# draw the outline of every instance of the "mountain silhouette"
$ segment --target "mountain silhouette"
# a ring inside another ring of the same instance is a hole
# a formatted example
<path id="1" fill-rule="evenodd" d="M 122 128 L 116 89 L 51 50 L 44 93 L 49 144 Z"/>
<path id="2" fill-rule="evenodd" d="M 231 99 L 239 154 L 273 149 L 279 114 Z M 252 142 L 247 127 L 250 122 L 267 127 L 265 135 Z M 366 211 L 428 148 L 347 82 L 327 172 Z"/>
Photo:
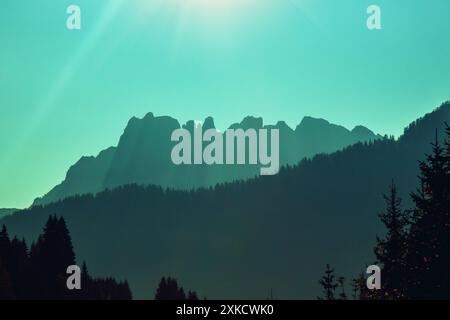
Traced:
<path id="1" fill-rule="evenodd" d="M 296 165 L 283 167 L 278 175 L 257 177 L 244 182 L 225 183 L 212 188 L 193 191 L 167 190 L 157 186 L 129 185 L 91 195 L 75 196 L 44 206 L 35 206 L 2 219 L 11 234 L 25 235 L 27 240 L 36 238 L 42 225 L 50 214 L 56 213 L 64 217 L 76 242 L 77 256 L 89 261 L 94 274 L 107 273 L 119 278 L 127 278 L 136 298 L 147 298 L 149 287 L 157 287 L 162 275 L 173 275 L 188 287 L 195 288 L 211 299 L 265 298 L 272 287 L 277 298 L 297 299 L 302 298 L 311 299 L 320 294 L 317 281 L 321 276 L 323 266 L 330 262 L 345 277 L 352 278 L 374 259 L 372 252 L 376 236 L 384 231 L 377 216 L 384 205 L 382 194 L 394 179 L 405 208 L 409 206 L 407 194 L 417 186 L 418 162 L 431 148 L 430 144 L 435 138 L 436 128 L 443 137 L 444 122 L 450 120 L 450 103 L 446 103 L 436 110 L 411 124 L 399 139 L 387 138 L 368 143 L 358 143 L 330 155 L 322 154 L 302 161 Z"/>
<path id="2" fill-rule="evenodd" d="M 219 183 L 251 178 L 259 174 L 260 165 L 224 166 L 209 166 L 205 165 L 187 166 L 177 166 L 173 164 L 170 157 L 172 148 L 176 143 L 170 141 L 171 133 L 180 126 L 178 121 L 169 117 L 155 117 L 151 112 L 141 119 L 133 117 L 129 122 L 116 147 L 112 147 L 102 151 L 97 157 L 83 157 L 68 170 L 65 180 L 42 197 L 35 200 L 34 205 L 45 204 L 77 194 L 93 193 L 127 184 L 154 185 L 171 188 L 186 190 L 202 187 L 209 187 Z M 279 122 L 273 126 L 263 126 L 263 118 L 247 117 L 240 123 L 231 124 L 230 129 L 240 128 L 245 129 L 276 128 L 280 130 L 280 165 L 292 165 L 298 163 L 301 159 L 321 153 L 330 153 L 357 142 L 371 141 L 382 137 L 359 125 L 350 131 L 343 127 L 332 124 L 325 120 L 305 117 L 293 131 L 285 122 Z M 215 128 L 214 119 L 208 116 L 203 123 L 203 130 Z M 194 121 L 189 121 L 182 126 L 192 132 L 195 126 Z"/>

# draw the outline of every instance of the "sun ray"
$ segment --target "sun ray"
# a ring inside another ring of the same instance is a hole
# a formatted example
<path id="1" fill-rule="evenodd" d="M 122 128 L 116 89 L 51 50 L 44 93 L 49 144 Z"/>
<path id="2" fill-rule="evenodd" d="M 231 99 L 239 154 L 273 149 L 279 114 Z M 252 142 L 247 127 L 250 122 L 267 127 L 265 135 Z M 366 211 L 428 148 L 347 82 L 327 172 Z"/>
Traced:
<path id="1" fill-rule="evenodd" d="M 5 166 L 11 161 L 12 156 L 22 148 L 42 121 L 54 107 L 57 100 L 70 84 L 84 61 L 95 46 L 96 42 L 103 34 L 119 11 L 122 6 L 126 1 L 124 0 L 109 1 L 96 25 L 86 38 L 82 45 L 65 65 L 61 67 L 60 73 L 50 87 L 49 90 L 42 100 L 36 104 L 35 112 L 31 117 L 30 122 L 26 129 L 21 132 L 16 141 L 12 150 L 9 150 L 7 157 L 0 158 L 0 165 Z"/>

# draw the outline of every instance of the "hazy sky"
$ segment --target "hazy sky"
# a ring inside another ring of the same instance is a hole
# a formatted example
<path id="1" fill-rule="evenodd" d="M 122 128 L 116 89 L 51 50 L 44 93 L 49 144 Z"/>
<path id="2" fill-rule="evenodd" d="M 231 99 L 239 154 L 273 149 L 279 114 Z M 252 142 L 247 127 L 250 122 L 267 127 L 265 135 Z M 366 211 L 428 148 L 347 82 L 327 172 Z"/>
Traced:
<path id="1" fill-rule="evenodd" d="M 129 118 L 152 111 L 157 115 L 169 115 L 183 121 L 213 116 L 219 129 L 248 115 L 262 116 L 267 124 L 282 120 L 295 127 L 305 115 L 323 118 L 350 128 L 362 124 L 378 133 L 399 135 L 407 124 L 450 98 L 450 0 L 291 0 L 0 0 L 0 207 L 24 207 L 63 179 L 68 168 L 83 155 L 95 155 L 102 149 L 116 144 Z M 66 27 L 66 8 L 73 3 L 79 5 L 82 11 L 82 30 L 69 32 Z M 382 31 L 369 31 L 366 26 L 366 10 L 369 4 L 378 4 L 382 10 Z"/>

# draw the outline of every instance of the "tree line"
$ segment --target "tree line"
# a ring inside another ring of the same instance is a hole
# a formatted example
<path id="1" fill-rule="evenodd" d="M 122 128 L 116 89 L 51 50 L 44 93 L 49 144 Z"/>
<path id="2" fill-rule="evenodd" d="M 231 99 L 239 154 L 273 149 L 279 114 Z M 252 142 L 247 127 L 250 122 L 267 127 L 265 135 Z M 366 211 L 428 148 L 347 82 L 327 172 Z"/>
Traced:
<path id="1" fill-rule="evenodd" d="M 68 290 L 66 282 L 69 275 L 66 272 L 68 266 L 76 264 L 74 251 L 70 234 L 63 217 L 52 215 L 48 220 L 41 234 L 29 249 L 24 239 L 20 240 L 15 236 L 11 241 L 5 224 L 3 225 L 0 235 L 0 300 L 132 300 L 132 294 L 127 281 L 119 282 L 112 278 L 94 278 L 89 273 L 86 262 L 83 262 L 81 269 L 81 290 Z M 197 292 L 190 290 L 186 292 L 178 283 L 176 279 L 171 277 L 162 277 L 154 297 L 155 300 L 198 300 Z"/>
<path id="2" fill-rule="evenodd" d="M 94 278 L 89 274 L 87 266 L 83 261 L 81 272 L 81 290 L 68 290 L 66 282 L 69 275 L 66 272 L 68 266 L 77 264 L 70 234 L 63 217 L 52 215 L 48 219 L 41 235 L 28 247 L 24 239 L 20 240 L 15 236 L 11 241 L 7 229 L 4 224 L 0 234 L 0 300 L 70 300 L 74 299 L 93 300 L 132 300 L 132 295 L 127 281 L 119 282 L 112 278 Z"/>
<path id="3" fill-rule="evenodd" d="M 179 286 L 177 280 L 171 277 L 163 277 L 160 282 L 155 294 L 154 300 L 199 300 L 197 293 L 194 291 L 189 290 L 186 294 L 183 287 Z"/>
<path id="4" fill-rule="evenodd" d="M 450 148 L 450 127 L 447 126 L 445 142 L 440 143 L 437 137 L 432 145 L 432 151 L 425 160 L 419 162 L 419 187 L 409 195 L 414 205 L 413 209 L 402 209 L 402 200 L 393 181 L 390 187 L 388 194 L 384 196 L 386 209 L 378 215 L 386 230 L 384 237 L 377 237 L 374 251 L 376 259 L 374 263 L 381 268 L 382 289 L 378 290 L 367 290 L 364 273 L 353 280 L 351 285 L 354 299 L 366 300 L 371 299 L 396 300 L 415 299 L 413 300 L 450 299 Z M 323 295 L 320 299 L 334 300 L 339 299 L 347 299 L 345 292 L 338 293 L 338 289 L 343 287 L 343 279 L 335 277 L 334 270 L 327 264 L 325 274 L 319 282 L 323 290 Z"/>

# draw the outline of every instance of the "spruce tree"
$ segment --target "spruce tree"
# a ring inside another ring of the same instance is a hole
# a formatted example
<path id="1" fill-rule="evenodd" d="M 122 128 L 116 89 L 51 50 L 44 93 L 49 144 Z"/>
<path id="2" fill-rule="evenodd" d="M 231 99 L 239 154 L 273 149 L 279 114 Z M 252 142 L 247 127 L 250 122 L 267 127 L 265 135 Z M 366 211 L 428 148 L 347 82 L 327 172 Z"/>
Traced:
<path id="1" fill-rule="evenodd" d="M 81 291 L 79 295 L 79 298 L 83 300 L 90 300 L 94 298 L 94 293 L 93 282 L 88 270 L 87 265 L 85 261 L 84 260 L 82 265 L 81 272 Z"/>
<path id="2" fill-rule="evenodd" d="M 420 189 L 411 195 L 415 205 L 408 243 L 408 259 L 409 269 L 407 290 L 410 298 L 415 299 L 450 299 L 450 277 L 449 273 L 450 267 L 450 221 L 449 216 L 450 187 L 449 160 L 450 156 L 449 149 L 449 136 L 445 142 L 446 150 L 440 145 L 436 135 L 436 140 L 432 145 L 432 153 L 428 155 L 425 161 L 420 162 Z"/>
<path id="3" fill-rule="evenodd" d="M 81 284 L 82 290 L 68 290 L 66 284 L 67 276 L 66 272 L 68 265 L 75 265 L 75 256 L 70 235 L 64 219 L 53 215 L 48 218 L 43 234 L 38 237 L 37 241 L 32 243 L 29 252 L 25 241 L 14 238 L 11 242 L 5 225 L 0 232 L 0 300 L 7 299 L 26 299 L 41 300 L 45 299 L 60 300 L 65 299 L 102 300 L 132 300 L 132 294 L 127 281 L 119 282 L 112 278 L 100 279 L 93 279 L 89 274 L 86 262 L 82 265 Z M 182 290 L 174 281 L 179 295 Z"/>
<path id="4" fill-rule="evenodd" d="M 385 211 L 380 213 L 379 217 L 387 230 L 384 240 L 377 237 L 377 244 L 375 250 L 375 254 L 377 259 L 377 263 L 383 271 L 383 283 L 382 290 L 376 295 L 383 299 L 401 299 L 405 297 L 406 275 L 407 268 L 406 263 L 406 245 L 408 218 L 406 213 L 402 212 L 401 205 L 401 200 L 398 196 L 397 190 L 393 181 L 389 190 L 389 194 L 384 196 L 386 207 Z"/>
<path id="5" fill-rule="evenodd" d="M 1 259 L 0 260 L 0 300 L 11 300 L 15 299 L 14 289 L 13 288 L 12 280 L 8 271 Z"/>
<path id="6" fill-rule="evenodd" d="M 62 217 L 58 219 L 56 215 L 50 216 L 45 226 L 41 244 L 36 259 L 38 269 L 42 276 L 43 283 L 40 285 L 44 287 L 43 293 L 44 299 L 65 299 L 72 298 L 73 294 L 68 291 L 66 287 L 66 271 L 68 266 L 75 264 L 75 256 L 70 236 L 64 220 Z"/>
<path id="7" fill-rule="evenodd" d="M 128 281 L 124 281 L 119 285 L 120 291 L 119 300 L 131 300 L 133 299 L 132 294 Z"/>
<path id="8" fill-rule="evenodd" d="M 159 284 L 155 295 L 154 300 L 165 300 L 166 297 L 165 294 L 167 290 L 167 282 L 165 278 L 166 277 L 162 277 Z"/>
<path id="9" fill-rule="evenodd" d="M 323 292 L 324 296 L 322 297 L 318 297 L 319 300 L 335 300 L 335 291 L 338 286 L 338 283 L 336 283 L 334 272 L 334 269 L 331 268 L 329 264 L 327 264 L 326 267 L 325 274 L 319 282 L 323 289 Z"/>
<path id="10" fill-rule="evenodd" d="M 187 300 L 199 300 L 198 297 L 197 293 L 194 291 L 188 291 L 187 298 Z"/>
<path id="11" fill-rule="evenodd" d="M 169 277 L 167 279 L 163 277 L 160 282 L 155 295 L 155 300 L 185 300 L 186 296 L 183 288 L 178 286 L 177 280 L 173 278 Z"/>
<path id="12" fill-rule="evenodd" d="M 10 240 L 9 235 L 7 229 L 5 225 L 4 226 L 3 224 L 2 229 L 0 232 L 0 259 L 4 261 L 9 261 L 10 249 Z"/>
<path id="13" fill-rule="evenodd" d="M 337 280 L 338 285 L 341 291 L 340 291 L 339 295 L 339 299 L 342 300 L 348 300 L 348 297 L 345 291 L 345 278 L 343 277 L 339 277 Z"/>
<path id="14" fill-rule="evenodd" d="M 354 278 L 356 279 L 352 279 L 352 284 L 351 282 L 352 290 L 352 299 L 354 300 L 358 300 L 360 296 L 359 297 L 360 287 L 360 282 L 358 278 Z"/>
<path id="15" fill-rule="evenodd" d="M 29 259 L 27 246 L 24 240 L 20 240 L 15 237 L 11 242 L 10 258 L 9 265 L 9 272 L 17 299 L 27 298 L 28 292 L 28 285 L 31 280 L 28 266 Z"/>

